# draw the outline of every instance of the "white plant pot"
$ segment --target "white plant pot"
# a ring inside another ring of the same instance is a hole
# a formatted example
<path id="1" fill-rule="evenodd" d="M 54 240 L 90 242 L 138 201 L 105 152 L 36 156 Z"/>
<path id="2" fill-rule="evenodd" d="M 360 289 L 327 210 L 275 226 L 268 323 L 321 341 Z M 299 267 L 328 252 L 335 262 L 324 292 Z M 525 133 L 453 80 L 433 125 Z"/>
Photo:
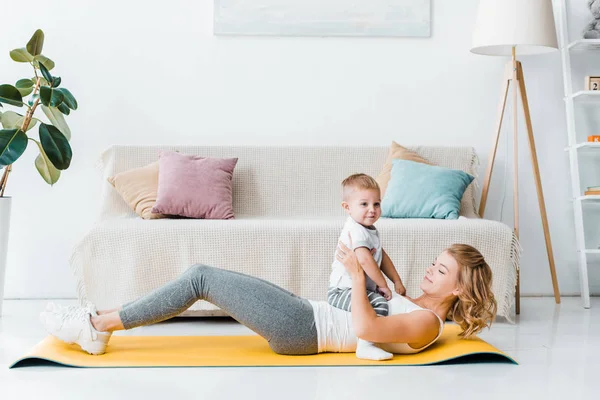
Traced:
<path id="1" fill-rule="evenodd" d="M 11 201 L 11 197 L 0 197 L 0 318 L 2 315 L 2 310 L 4 291 L 6 268 L 9 229 L 10 223 Z"/>

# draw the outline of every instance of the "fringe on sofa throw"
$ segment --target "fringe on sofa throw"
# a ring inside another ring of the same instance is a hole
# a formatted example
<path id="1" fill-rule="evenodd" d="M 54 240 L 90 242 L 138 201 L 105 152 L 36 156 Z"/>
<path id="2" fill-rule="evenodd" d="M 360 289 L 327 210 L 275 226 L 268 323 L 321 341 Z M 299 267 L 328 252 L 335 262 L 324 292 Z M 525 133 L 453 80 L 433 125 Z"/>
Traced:
<path id="1" fill-rule="evenodd" d="M 112 147 L 109 147 L 103 151 L 98 157 L 94 165 L 94 169 L 95 168 L 103 171 L 106 166 L 106 158 L 108 155 L 113 149 Z"/>
<path id="2" fill-rule="evenodd" d="M 511 273 L 508 279 L 510 287 L 514 290 L 506 292 L 504 302 L 503 301 L 504 307 L 499 314 L 504 315 L 507 322 L 514 324 L 515 322 L 513 317 L 512 308 L 515 302 L 517 278 L 517 275 L 520 268 L 520 260 L 522 252 L 522 247 L 519 240 L 513 230 L 511 242 L 511 253 L 510 258 L 512 275 Z"/>
<path id="3" fill-rule="evenodd" d="M 478 180 L 479 176 L 479 169 L 481 165 L 480 160 L 474 148 L 473 148 L 471 164 L 473 174 L 474 178 L 473 183 L 475 188 L 479 189 L 480 187 Z"/>
<path id="4" fill-rule="evenodd" d="M 83 278 L 84 273 L 83 268 L 83 263 L 77 260 L 80 253 L 80 249 L 82 242 L 74 248 L 71 256 L 69 260 L 69 264 L 71 265 L 73 275 L 75 276 L 76 282 L 76 288 L 77 298 L 81 306 L 85 306 L 85 304 L 88 300 L 87 292 L 85 286 L 85 281 Z"/>
<path id="5" fill-rule="evenodd" d="M 471 171 L 474 177 L 473 182 L 473 189 L 471 193 L 472 199 L 473 211 L 476 216 L 480 217 L 479 211 L 475 199 L 475 192 L 480 189 L 479 180 L 479 176 L 480 160 L 474 148 L 472 148 L 471 161 Z"/>

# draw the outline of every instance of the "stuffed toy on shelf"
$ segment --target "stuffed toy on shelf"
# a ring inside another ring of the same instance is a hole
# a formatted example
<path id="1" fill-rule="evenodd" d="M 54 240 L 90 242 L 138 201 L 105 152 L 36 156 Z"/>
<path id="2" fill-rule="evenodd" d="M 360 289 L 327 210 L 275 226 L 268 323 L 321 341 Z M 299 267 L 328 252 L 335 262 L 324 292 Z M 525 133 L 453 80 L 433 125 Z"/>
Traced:
<path id="1" fill-rule="evenodd" d="M 594 18 L 585 28 L 583 32 L 583 38 L 588 39 L 600 39 L 600 0 L 588 0 L 588 7 L 591 13 Z"/>

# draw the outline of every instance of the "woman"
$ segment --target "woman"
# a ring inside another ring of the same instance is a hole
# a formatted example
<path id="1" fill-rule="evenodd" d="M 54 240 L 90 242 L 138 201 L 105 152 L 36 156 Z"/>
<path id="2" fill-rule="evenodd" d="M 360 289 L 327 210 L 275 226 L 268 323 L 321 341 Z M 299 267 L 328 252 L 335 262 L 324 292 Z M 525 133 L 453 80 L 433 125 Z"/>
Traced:
<path id="1" fill-rule="evenodd" d="M 299 297 L 271 283 L 247 275 L 202 265 L 194 265 L 178 278 L 149 294 L 118 309 L 96 313 L 93 307 L 50 307 L 40 316 L 49 333 L 68 343 L 76 343 L 90 354 L 103 354 L 113 331 L 129 329 L 162 321 L 178 315 L 199 300 L 205 300 L 216 305 L 232 317 L 267 340 L 272 350 L 279 354 L 304 355 L 325 352 L 355 352 L 357 337 L 377 343 L 379 347 L 391 353 L 417 353 L 433 343 L 441 336 L 444 319 L 452 319 L 462 327 L 462 337 L 470 337 L 492 323 L 496 313 L 496 302 L 491 290 L 492 272 L 480 252 L 471 246 L 460 244 L 451 245 L 429 267 L 420 285 L 423 295 L 414 299 L 397 295 L 390 302 L 390 316 L 378 317 L 368 301 L 365 288 L 365 275 L 354 253 L 340 242 L 335 254 L 351 275 L 353 288 L 352 313 L 334 308 L 324 301 L 310 301 Z"/>

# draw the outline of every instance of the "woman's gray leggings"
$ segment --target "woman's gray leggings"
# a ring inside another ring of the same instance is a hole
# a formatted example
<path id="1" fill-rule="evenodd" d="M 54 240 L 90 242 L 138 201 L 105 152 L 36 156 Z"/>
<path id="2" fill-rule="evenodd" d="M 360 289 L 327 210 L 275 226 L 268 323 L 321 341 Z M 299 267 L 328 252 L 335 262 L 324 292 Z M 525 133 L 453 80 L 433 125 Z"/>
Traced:
<path id="1" fill-rule="evenodd" d="M 313 309 L 308 301 L 267 281 L 239 273 L 198 264 L 191 267 L 178 278 L 135 301 L 124 306 L 119 313 L 120 317 L 125 329 L 129 329 L 162 321 L 177 316 L 199 300 L 205 300 L 217 306 L 229 315 L 267 340 L 272 350 L 279 354 L 296 355 L 316 354 L 318 350 L 318 341 Z"/>

